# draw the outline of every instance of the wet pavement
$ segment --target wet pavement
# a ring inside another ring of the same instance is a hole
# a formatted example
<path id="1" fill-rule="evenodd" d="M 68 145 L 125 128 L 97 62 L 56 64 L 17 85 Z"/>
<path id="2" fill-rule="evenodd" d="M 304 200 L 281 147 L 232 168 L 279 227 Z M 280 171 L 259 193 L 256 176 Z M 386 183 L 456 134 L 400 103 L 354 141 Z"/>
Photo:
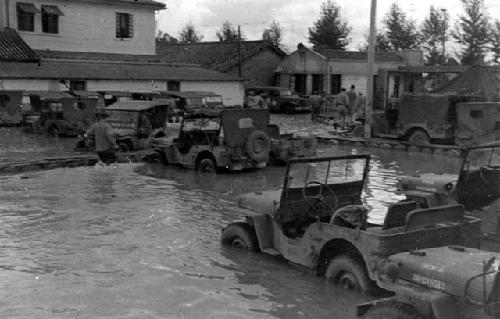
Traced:
<path id="1" fill-rule="evenodd" d="M 269 167 L 258 171 L 210 176 L 175 167 L 164 167 L 158 164 L 118 164 L 117 169 L 91 167 L 69 168 L 0 176 L 0 318 L 291 318 L 355 318 L 355 304 L 367 297 L 342 291 L 314 275 L 313 271 L 290 264 L 283 259 L 254 253 L 244 253 L 222 248 L 219 242 L 220 230 L 230 222 L 241 220 L 242 216 L 229 212 L 236 198 L 246 192 L 279 188 L 283 181 L 284 167 Z M 394 193 L 396 180 L 399 176 L 421 172 L 456 172 L 459 162 L 456 158 L 420 153 L 371 149 L 358 149 L 347 146 L 321 146 L 320 153 L 332 155 L 373 152 L 371 171 L 363 202 L 372 208 L 370 221 L 379 221 L 388 204 L 402 198 Z M 41 152 L 23 153 L 28 157 L 57 150 L 63 154 L 72 148 L 71 142 L 61 140 L 59 146 L 49 143 L 39 145 Z M 22 146 L 10 145 L 11 153 L 22 152 Z M 1 147 L 0 159 L 11 156 Z"/>

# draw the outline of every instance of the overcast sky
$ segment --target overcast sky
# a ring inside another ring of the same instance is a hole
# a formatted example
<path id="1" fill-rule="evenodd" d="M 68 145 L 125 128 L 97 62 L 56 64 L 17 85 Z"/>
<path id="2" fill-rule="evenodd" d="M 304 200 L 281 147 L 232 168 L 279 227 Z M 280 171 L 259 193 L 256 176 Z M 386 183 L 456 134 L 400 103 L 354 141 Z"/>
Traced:
<path id="1" fill-rule="evenodd" d="M 247 40 L 261 40 L 263 30 L 275 19 L 284 28 L 283 39 L 283 44 L 291 51 L 295 50 L 297 43 L 302 42 L 308 46 L 308 28 L 319 18 L 322 0 L 156 0 L 167 4 L 167 9 L 160 12 L 157 17 L 159 29 L 172 35 L 178 37 L 179 32 L 186 23 L 192 22 L 197 30 L 204 35 L 203 41 L 216 41 L 216 31 L 220 29 L 223 22 L 227 20 L 235 26 L 240 25 Z M 459 14 L 463 14 L 463 9 L 459 0 L 378 0 L 377 21 L 379 25 L 392 3 L 396 2 L 410 18 L 415 19 L 419 26 L 429 12 L 429 7 L 433 5 L 438 8 L 444 8 L 448 11 L 453 24 Z M 356 50 L 365 40 L 365 36 L 368 32 L 371 0 L 356 0 L 352 1 L 334 1 L 341 6 L 341 13 L 353 29 L 350 34 L 351 42 L 348 49 Z M 500 0 L 485 0 L 487 11 L 492 19 L 500 19 Z"/>

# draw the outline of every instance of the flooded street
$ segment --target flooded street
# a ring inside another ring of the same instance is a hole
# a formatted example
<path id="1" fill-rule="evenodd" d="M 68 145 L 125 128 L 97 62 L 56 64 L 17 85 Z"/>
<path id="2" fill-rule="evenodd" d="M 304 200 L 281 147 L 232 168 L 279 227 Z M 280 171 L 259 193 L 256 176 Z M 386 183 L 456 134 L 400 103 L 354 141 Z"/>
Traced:
<path id="1" fill-rule="evenodd" d="M 220 231 L 226 224 L 243 218 L 229 211 L 238 195 L 248 192 L 279 188 L 283 181 L 284 167 L 270 167 L 257 171 L 233 174 L 203 175 L 176 167 L 164 167 L 158 164 L 119 164 L 117 169 L 88 167 L 60 169 L 1 176 L 0 193 L 0 318 L 292 318 L 355 318 L 355 304 L 367 298 L 360 295 L 344 292 L 315 276 L 314 272 L 290 264 L 282 259 L 261 254 L 243 253 L 222 248 L 219 242 Z M 371 221 L 380 221 L 388 203 L 403 198 L 394 193 L 397 176 L 418 172 L 456 172 L 458 159 L 427 154 L 371 149 L 354 149 L 349 146 L 321 146 L 320 154 L 373 153 L 371 171 L 363 202 L 373 209 L 370 216 Z"/>

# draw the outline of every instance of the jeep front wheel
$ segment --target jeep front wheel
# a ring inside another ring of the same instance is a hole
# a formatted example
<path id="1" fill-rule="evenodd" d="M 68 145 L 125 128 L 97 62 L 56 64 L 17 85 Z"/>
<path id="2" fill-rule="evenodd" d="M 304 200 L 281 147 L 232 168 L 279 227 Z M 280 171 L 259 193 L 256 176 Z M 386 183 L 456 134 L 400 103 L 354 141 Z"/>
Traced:
<path id="1" fill-rule="evenodd" d="M 221 241 L 223 245 L 239 249 L 253 251 L 258 251 L 258 241 L 254 230 L 249 224 L 242 222 L 238 222 L 229 225 L 223 229 L 221 237 Z"/>
<path id="2" fill-rule="evenodd" d="M 378 319 L 382 318 L 387 319 L 423 319 L 424 317 L 413 307 L 407 304 L 399 302 L 384 302 L 374 306 L 367 311 L 363 318 L 368 319 Z"/>
<path id="3" fill-rule="evenodd" d="M 210 158 L 206 158 L 201 160 L 198 166 L 198 171 L 202 173 L 206 173 L 215 174 L 216 172 L 216 166 L 213 160 L 209 159 Z"/>
<path id="4" fill-rule="evenodd" d="M 368 275 L 362 264 L 351 257 L 346 255 L 340 255 L 332 258 L 328 263 L 327 268 L 325 273 L 325 277 L 335 284 L 339 285 L 344 289 L 369 294 L 371 285 Z"/>

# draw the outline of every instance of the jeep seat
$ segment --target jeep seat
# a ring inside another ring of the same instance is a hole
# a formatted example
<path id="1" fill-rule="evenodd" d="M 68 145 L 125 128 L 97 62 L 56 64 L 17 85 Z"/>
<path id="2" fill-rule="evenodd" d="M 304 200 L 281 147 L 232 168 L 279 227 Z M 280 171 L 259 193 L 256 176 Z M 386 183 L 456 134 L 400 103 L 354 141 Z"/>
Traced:
<path id="1" fill-rule="evenodd" d="M 343 227 L 353 228 L 354 229 L 358 228 L 362 230 L 365 230 L 367 226 L 367 218 L 368 210 L 365 206 L 361 205 L 346 205 L 336 210 L 332 216 L 330 220 L 331 224 Z"/>

